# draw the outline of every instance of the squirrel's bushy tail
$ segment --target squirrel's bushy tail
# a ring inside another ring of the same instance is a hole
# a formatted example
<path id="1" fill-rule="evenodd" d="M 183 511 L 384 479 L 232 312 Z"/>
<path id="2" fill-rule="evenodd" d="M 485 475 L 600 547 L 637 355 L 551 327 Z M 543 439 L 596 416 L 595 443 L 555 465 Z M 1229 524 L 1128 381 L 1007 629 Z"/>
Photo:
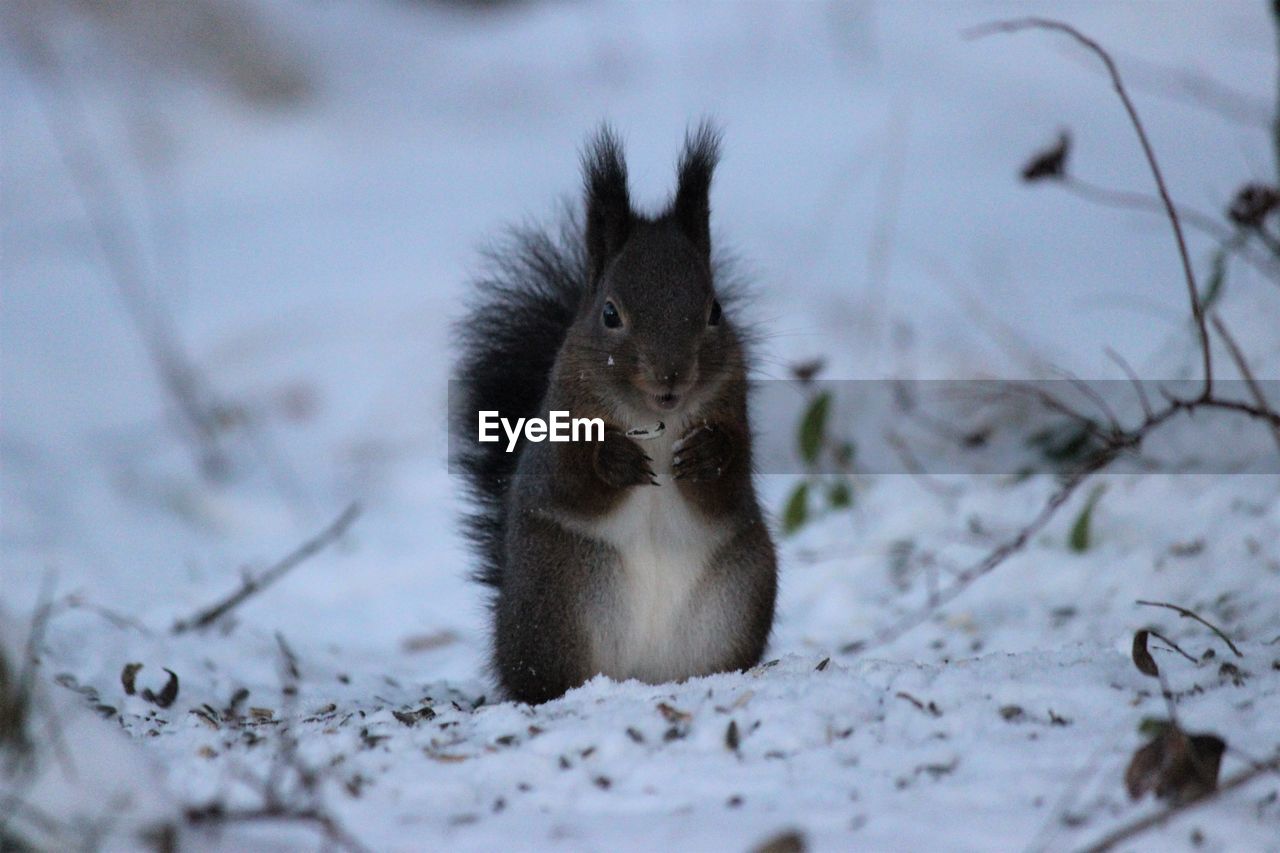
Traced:
<path id="1" fill-rule="evenodd" d="M 475 577 L 486 585 L 499 586 L 503 574 L 506 494 L 520 455 L 518 451 L 508 453 L 506 440 L 483 444 L 478 441 L 477 411 L 496 411 L 511 421 L 538 415 L 550 381 L 554 361 L 588 289 L 581 226 L 576 217 L 566 213 L 559 234 L 530 228 L 513 231 L 504 242 L 487 252 L 487 272 L 476 284 L 476 297 L 456 330 L 461 355 L 452 393 L 455 460 L 466 480 L 473 508 L 465 517 L 466 530 L 483 558 Z"/>

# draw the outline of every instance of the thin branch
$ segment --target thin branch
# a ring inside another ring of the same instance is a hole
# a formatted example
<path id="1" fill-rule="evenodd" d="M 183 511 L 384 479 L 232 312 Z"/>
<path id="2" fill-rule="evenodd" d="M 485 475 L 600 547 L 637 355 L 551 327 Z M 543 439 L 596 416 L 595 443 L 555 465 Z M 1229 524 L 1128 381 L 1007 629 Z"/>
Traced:
<path id="1" fill-rule="evenodd" d="M 1211 792 L 1202 797 L 1187 802 L 1175 804 L 1112 831 L 1085 849 L 1088 853 L 1103 853 L 1113 849 L 1118 845 L 1152 829 L 1159 827 L 1180 814 L 1208 803 L 1235 789 L 1243 787 L 1262 775 L 1280 770 L 1280 757 L 1264 764 L 1254 766 L 1227 779 Z"/>
<path id="2" fill-rule="evenodd" d="M 1201 232 L 1215 241 L 1224 249 L 1235 254 L 1249 263 L 1260 273 L 1273 279 L 1280 275 L 1280 268 L 1273 259 L 1255 254 L 1247 240 L 1248 232 L 1235 231 L 1211 215 L 1180 205 L 1178 212 L 1183 223 Z M 1090 202 L 1115 209 L 1132 210 L 1160 213 L 1164 212 L 1163 204 L 1159 198 L 1136 192 L 1117 190 L 1093 184 L 1069 175 L 1064 175 L 1056 183 L 1078 197 Z M 1264 233 L 1258 230 L 1259 237 L 1265 245 Z"/>
<path id="3" fill-rule="evenodd" d="M 168 391 L 188 427 L 200 469 L 206 476 L 221 477 L 231 468 L 220 442 L 216 409 L 192 360 L 179 344 L 168 317 L 148 297 L 139 240 L 130 227 L 123 198 L 98 156 L 88 125 L 84 106 L 53 50 L 34 38 L 19 44 L 20 54 L 32 76 L 38 79 L 35 90 L 52 137 L 86 213 L 90 229 L 125 308 L 134 323 L 163 388 Z"/>
<path id="4" fill-rule="evenodd" d="M 13 698 L 17 712 L 17 725 L 16 730 L 20 740 L 22 735 L 27 712 L 30 710 L 39 660 L 39 650 L 44 638 L 53 609 L 53 600 L 56 578 L 53 572 L 48 572 L 43 579 L 36 609 L 32 617 L 22 655 L 21 667 L 16 678 Z"/>
<path id="5" fill-rule="evenodd" d="M 1146 628 L 1147 633 L 1165 643 L 1173 650 L 1189 661 L 1194 664 L 1198 664 L 1201 662 L 1186 652 L 1174 642 L 1154 629 Z"/>
<path id="6" fill-rule="evenodd" d="M 1063 188 L 1088 201 L 1112 208 L 1162 213 L 1164 209 L 1161 199 L 1141 193 L 1104 187 L 1070 175 L 1064 175 L 1060 182 Z M 1201 231 L 1214 239 L 1224 243 L 1235 237 L 1232 229 L 1209 214 L 1183 206 L 1177 206 L 1178 214 L 1184 224 Z"/>
<path id="7" fill-rule="evenodd" d="M 1092 402 L 1105 416 L 1110 427 L 1114 430 L 1122 429 L 1119 420 L 1115 412 L 1101 395 L 1096 392 L 1083 380 L 1063 370 L 1060 371 L 1071 384 L 1075 388 Z"/>
<path id="8" fill-rule="evenodd" d="M 1126 55 L 1122 60 L 1127 70 L 1130 89 L 1147 91 L 1154 95 L 1172 100 L 1203 110 L 1229 122 L 1246 127 L 1266 129 L 1271 126 L 1271 106 L 1263 99 L 1232 87 L 1195 70 Z"/>
<path id="9" fill-rule="evenodd" d="M 1133 429 L 1093 430 L 1100 443 L 1100 447 L 1075 470 L 1071 472 L 1036 515 L 1014 535 L 971 566 L 955 574 L 952 584 L 932 595 L 926 605 L 908 613 L 875 634 L 870 642 L 853 642 L 842 648 L 845 654 L 888 643 L 927 620 L 934 612 L 958 598 L 974 583 L 994 570 L 1027 545 L 1031 538 L 1044 528 L 1081 485 L 1096 473 L 1103 470 L 1123 453 L 1137 450 L 1149 435 L 1171 421 L 1180 413 L 1190 413 L 1207 408 L 1234 411 L 1276 426 L 1280 425 L 1280 414 L 1268 408 L 1238 401 L 1202 396 L 1189 399 L 1175 397 L 1166 393 L 1166 406 L 1149 414 Z M 1047 394 L 1033 395 L 1051 409 L 1070 414 L 1074 411 Z M 1224 634 L 1219 633 L 1239 656 L 1243 656 Z M 1179 609 L 1175 605 L 1160 605 L 1174 609 Z"/>
<path id="10" fill-rule="evenodd" d="M 172 628 L 173 634 L 179 634 L 191 629 L 203 628 L 217 621 L 246 600 L 269 587 L 294 568 L 339 538 L 361 513 L 358 504 L 352 503 L 325 529 L 259 575 L 246 577 L 239 588 L 233 593 L 186 619 L 177 621 Z"/>
<path id="11" fill-rule="evenodd" d="M 330 841 L 354 853 L 363 853 L 368 849 L 348 833 L 335 818 L 320 810 L 312 808 L 302 809 L 291 809 L 281 806 L 228 810 L 215 805 L 205 808 L 188 810 L 186 817 L 188 823 L 197 826 L 202 824 L 223 825 L 231 823 L 266 822 L 293 822 L 313 826 Z"/>
<path id="12" fill-rule="evenodd" d="M 1231 356 L 1259 407 L 1270 410 L 1270 406 L 1261 387 L 1244 357 L 1242 352 L 1237 343 L 1217 313 L 1211 316 L 1211 320 L 1216 330 L 1226 345 Z M 1272 424 L 1271 431 L 1278 448 L 1280 448 L 1280 425 Z"/>
<path id="13" fill-rule="evenodd" d="M 1083 468 L 1070 475 L 1050 497 L 1038 514 L 1012 537 L 991 551 L 980 560 L 955 574 L 955 580 L 951 585 L 931 595 L 926 605 L 908 613 L 876 633 L 870 643 L 856 642 L 847 645 L 841 649 L 847 653 L 864 651 L 871 646 L 880 646 L 891 642 L 925 621 L 940 608 L 954 601 L 976 581 L 993 571 L 1012 556 L 1023 549 L 1033 537 L 1047 525 L 1083 482 L 1111 461 L 1111 456 L 1100 453 Z"/>
<path id="14" fill-rule="evenodd" d="M 1121 355 L 1110 347 L 1106 347 L 1104 351 L 1113 362 L 1117 364 L 1126 375 L 1134 387 L 1145 417 L 1150 418 L 1154 414 L 1148 397 L 1141 381 L 1132 367 Z"/>
<path id="15" fill-rule="evenodd" d="M 841 652 L 852 653 L 895 640 L 959 597 L 972 585 L 1022 550 L 1039 531 L 1043 530 L 1081 485 L 1124 453 L 1138 450 L 1147 437 L 1180 414 L 1205 409 L 1231 411 L 1268 423 L 1273 430 L 1280 430 L 1280 413 L 1270 407 L 1263 396 L 1255 392 L 1256 404 L 1213 396 L 1211 352 L 1205 313 L 1189 258 L 1178 211 L 1174 206 L 1146 133 L 1109 54 L 1102 47 L 1067 24 L 1038 17 L 996 23 L 967 32 L 970 38 L 998 32 L 1014 32 L 1034 28 L 1064 32 L 1095 53 L 1103 62 L 1136 132 L 1160 194 L 1160 202 L 1171 224 L 1188 289 L 1191 311 L 1199 335 L 1204 364 L 1204 384 L 1197 397 L 1179 398 L 1161 388 L 1165 406 L 1156 411 L 1130 367 L 1120 358 L 1112 354 L 1133 381 L 1143 407 L 1144 418 L 1137 426 L 1125 429 L 1113 421 L 1108 431 L 1043 391 L 1034 395 L 1044 406 L 1084 422 L 1101 446 L 1074 471 L 1070 472 L 1036 515 L 1011 537 L 964 570 L 953 574 L 954 581 L 942 591 L 930 588 L 925 605 L 907 613 L 874 635 L 870 643 L 861 641 L 845 644 Z M 1238 656 L 1243 656 L 1225 635 L 1208 625 L 1223 638 Z M 1280 0 L 1276 17 L 1280 23 Z M 1177 606 L 1159 604 L 1180 611 Z M 920 418 L 922 413 L 909 412 Z"/>
<path id="16" fill-rule="evenodd" d="M 981 37 L 993 33 L 1014 33 L 1028 29 L 1050 30 L 1065 33 L 1098 56 L 1104 65 L 1133 126 L 1155 181 L 1160 198 L 1172 228 L 1186 282 L 1192 315 L 1197 329 L 1202 353 L 1204 380 L 1203 397 L 1208 398 L 1212 389 L 1212 367 L 1209 335 L 1196 281 L 1177 209 L 1173 203 L 1144 127 L 1128 94 L 1113 60 L 1108 52 L 1095 41 L 1069 24 L 1051 19 L 1029 17 L 1021 19 L 998 22 L 971 30 L 966 34 L 970 37 Z"/>
<path id="17" fill-rule="evenodd" d="M 955 499 L 961 490 L 958 486 L 938 481 L 926 469 L 912 449 L 908 441 L 896 431 L 890 431 L 885 434 L 885 440 L 897 455 L 905 470 L 927 491 L 941 498 L 948 499 Z"/>
<path id="18" fill-rule="evenodd" d="M 1160 607 L 1176 611 L 1181 617 L 1193 619 L 1211 630 L 1225 642 L 1238 657 L 1245 657 L 1239 649 L 1223 631 L 1197 614 L 1190 610 L 1174 604 L 1144 600 L 1136 600 L 1137 605 Z"/>

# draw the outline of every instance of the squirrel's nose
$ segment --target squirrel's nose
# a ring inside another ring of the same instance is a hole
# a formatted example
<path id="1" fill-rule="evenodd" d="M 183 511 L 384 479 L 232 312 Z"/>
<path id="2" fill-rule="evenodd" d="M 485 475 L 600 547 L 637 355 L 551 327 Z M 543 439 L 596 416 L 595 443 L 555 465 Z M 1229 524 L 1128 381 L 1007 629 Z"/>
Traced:
<path id="1" fill-rule="evenodd" d="M 696 367 L 667 362 L 653 365 L 644 371 L 643 387 L 647 392 L 657 394 L 681 394 L 689 390 L 694 383 L 696 375 Z"/>

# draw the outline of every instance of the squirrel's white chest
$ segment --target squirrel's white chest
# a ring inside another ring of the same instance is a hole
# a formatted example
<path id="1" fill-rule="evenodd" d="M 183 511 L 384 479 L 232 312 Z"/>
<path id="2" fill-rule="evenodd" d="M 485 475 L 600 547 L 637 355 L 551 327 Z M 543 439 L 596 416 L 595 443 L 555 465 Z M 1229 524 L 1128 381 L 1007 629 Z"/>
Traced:
<path id="1" fill-rule="evenodd" d="M 635 486 L 616 508 L 598 523 L 594 534 L 617 550 L 620 566 L 608 595 L 604 596 L 593 637 L 599 671 L 618 679 L 636 678 L 654 683 L 669 680 L 711 667 L 719 651 L 716 638 L 723 636 L 722 626 L 713 625 L 717 611 L 715 591 L 707 588 L 708 565 L 725 538 L 723 532 L 685 499 L 671 475 L 671 435 L 643 444 L 652 459 L 658 486 Z"/>

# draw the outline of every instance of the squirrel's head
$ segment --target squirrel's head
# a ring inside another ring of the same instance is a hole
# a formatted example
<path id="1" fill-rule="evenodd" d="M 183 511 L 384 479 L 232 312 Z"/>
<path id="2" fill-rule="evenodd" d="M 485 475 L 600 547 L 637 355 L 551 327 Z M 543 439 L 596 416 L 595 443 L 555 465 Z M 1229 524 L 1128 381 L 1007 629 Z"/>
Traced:
<path id="1" fill-rule="evenodd" d="M 609 128 L 603 127 L 584 154 L 586 263 L 592 289 L 567 341 L 576 369 L 608 382 L 612 398 L 634 413 L 666 414 L 692 410 L 726 380 L 742 380 L 741 346 L 731 322 L 717 298 L 711 256 L 709 191 L 719 151 L 719 134 L 705 122 L 688 135 L 678 165 L 678 181 L 674 198 L 662 214 L 653 218 L 638 213 L 631 207 L 625 165 L 617 138 Z"/>

